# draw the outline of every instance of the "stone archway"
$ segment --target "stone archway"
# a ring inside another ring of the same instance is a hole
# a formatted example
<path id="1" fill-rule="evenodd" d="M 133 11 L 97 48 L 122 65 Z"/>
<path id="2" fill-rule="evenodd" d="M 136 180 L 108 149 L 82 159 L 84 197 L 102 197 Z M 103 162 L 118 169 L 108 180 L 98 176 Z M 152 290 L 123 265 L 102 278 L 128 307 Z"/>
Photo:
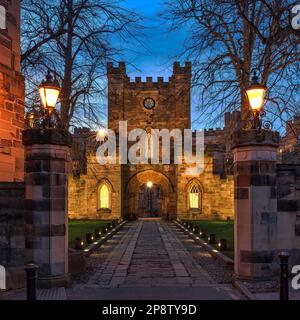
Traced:
<path id="1" fill-rule="evenodd" d="M 124 205 L 123 209 L 124 217 L 135 218 L 142 216 L 141 212 L 140 203 L 140 192 L 150 180 L 154 187 L 155 185 L 156 191 L 158 188 L 161 192 L 159 202 L 159 211 L 155 212 L 154 216 L 157 216 L 165 218 L 176 218 L 176 196 L 174 188 L 172 184 L 167 176 L 161 172 L 153 170 L 144 170 L 133 175 L 129 180 L 125 188 L 124 193 L 123 201 Z"/>

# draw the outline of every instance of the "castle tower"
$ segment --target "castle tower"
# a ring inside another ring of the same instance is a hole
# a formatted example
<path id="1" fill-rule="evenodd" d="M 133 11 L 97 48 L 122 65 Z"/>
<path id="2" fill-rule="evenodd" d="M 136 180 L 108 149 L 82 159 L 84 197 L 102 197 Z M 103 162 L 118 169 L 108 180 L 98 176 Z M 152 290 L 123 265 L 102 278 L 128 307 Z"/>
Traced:
<path id="1" fill-rule="evenodd" d="M 13 181 L 22 181 L 24 174 L 24 155 L 22 141 L 22 132 L 24 124 L 24 79 L 20 72 L 20 0 L 0 0 L 0 7 L 5 8 L 6 18 L 6 29 L 0 29 L 0 181 L 12 182 Z"/>
<path id="2" fill-rule="evenodd" d="M 190 117 L 190 93 L 191 71 L 191 65 L 188 61 L 184 66 L 180 66 L 179 62 L 175 62 L 173 66 L 173 73 L 168 82 L 164 81 L 163 77 L 159 77 L 154 81 L 151 77 L 147 77 L 145 82 L 142 82 L 140 77 L 136 77 L 134 81 L 130 80 L 126 73 L 126 67 L 124 62 L 120 62 L 117 68 L 110 62 L 107 67 L 108 85 L 108 127 L 118 132 L 119 121 L 128 121 L 128 131 L 137 128 L 144 128 L 151 127 L 157 129 L 161 129 L 165 128 L 171 130 L 175 128 L 183 129 L 190 128 L 191 124 Z"/>

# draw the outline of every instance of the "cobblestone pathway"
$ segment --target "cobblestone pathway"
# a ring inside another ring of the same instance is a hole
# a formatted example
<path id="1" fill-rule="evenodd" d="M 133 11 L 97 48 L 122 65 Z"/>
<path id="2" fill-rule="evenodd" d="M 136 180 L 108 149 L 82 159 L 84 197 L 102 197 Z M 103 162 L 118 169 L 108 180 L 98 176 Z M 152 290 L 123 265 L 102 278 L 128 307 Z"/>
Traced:
<path id="1" fill-rule="evenodd" d="M 242 299 L 241 294 L 228 283 L 231 276 L 231 271 L 227 269 L 177 229 L 173 223 L 152 219 L 154 220 L 141 220 L 129 223 L 116 235 L 88 258 L 87 271 L 76 278 L 71 288 L 67 290 L 68 299 L 150 299 L 166 299 L 170 298 L 177 299 Z"/>

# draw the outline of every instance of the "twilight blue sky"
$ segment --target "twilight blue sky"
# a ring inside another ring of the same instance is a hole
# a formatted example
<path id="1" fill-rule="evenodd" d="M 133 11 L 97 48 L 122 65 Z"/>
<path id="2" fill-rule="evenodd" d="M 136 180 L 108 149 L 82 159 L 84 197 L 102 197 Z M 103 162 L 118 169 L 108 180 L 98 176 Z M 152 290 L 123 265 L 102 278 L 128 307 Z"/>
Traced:
<path id="1" fill-rule="evenodd" d="M 126 43 L 122 42 L 120 45 L 123 50 L 123 54 L 119 59 L 127 62 L 127 73 L 130 77 L 141 76 L 144 81 L 147 76 L 152 76 L 155 80 L 157 76 L 162 76 L 167 80 L 172 73 L 172 66 L 174 61 L 179 61 L 185 63 L 178 57 L 183 49 L 183 45 L 187 35 L 187 28 L 179 31 L 173 32 L 168 31 L 168 23 L 159 17 L 159 13 L 164 10 L 164 0 L 124 0 L 123 6 L 140 14 L 144 19 L 143 23 L 145 28 L 142 33 L 146 36 L 143 39 L 145 46 L 139 45 L 135 43 Z M 193 124 L 193 118 L 196 119 L 195 112 L 197 101 L 197 97 L 192 95 L 191 103 L 192 117 L 192 126 L 194 129 L 207 127 L 207 124 L 203 123 Z M 223 122 L 217 125 L 223 126 Z"/>
<path id="2" fill-rule="evenodd" d="M 159 76 L 163 76 L 167 81 L 172 72 L 172 66 L 174 61 L 180 61 L 183 65 L 184 61 L 179 57 L 184 49 L 184 43 L 188 35 L 188 26 L 177 31 L 170 32 L 168 22 L 158 15 L 165 9 L 164 0 L 123 0 L 122 6 L 135 11 L 143 17 L 143 23 L 145 28 L 142 32 L 146 37 L 142 37 L 143 41 L 143 45 L 139 44 L 135 41 L 123 41 L 119 42 L 119 46 L 123 50 L 123 54 L 118 58 L 127 62 L 127 74 L 132 78 L 139 76 L 145 81 L 146 76 L 151 76 L 155 79 Z M 191 121 L 193 129 L 198 129 L 209 128 L 212 124 L 207 118 L 199 114 L 198 96 L 197 92 L 191 93 Z M 223 119 L 213 124 L 213 127 L 224 127 Z"/>
<path id="3" fill-rule="evenodd" d="M 186 35 L 184 31 L 171 33 L 167 32 L 167 25 L 158 17 L 158 13 L 163 10 L 163 0 L 128 0 L 123 2 L 123 6 L 136 11 L 144 17 L 144 23 L 146 28 L 143 32 L 146 36 L 145 42 L 146 48 L 134 45 L 126 44 L 127 49 L 125 50 L 123 59 L 133 63 L 134 67 L 128 66 L 128 74 L 131 76 L 164 76 L 168 77 L 171 73 L 171 66 L 175 58 L 174 57 L 179 54 L 182 49 L 182 45 Z"/>

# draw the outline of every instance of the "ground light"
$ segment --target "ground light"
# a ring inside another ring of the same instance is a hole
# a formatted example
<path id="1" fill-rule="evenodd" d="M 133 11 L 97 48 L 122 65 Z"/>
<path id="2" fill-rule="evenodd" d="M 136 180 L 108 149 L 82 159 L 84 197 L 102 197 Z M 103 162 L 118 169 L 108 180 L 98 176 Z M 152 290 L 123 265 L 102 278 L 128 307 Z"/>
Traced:
<path id="1" fill-rule="evenodd" d="M 225 239 L 220 239 L 219 243 L 218 244 L 219 250 L 222 251 L 226 251 L 227 249 L 227 240 Z"/>
<path id="2" fill-rule="evenodd" d="M 80 238 L 79 237 L 75 239 L 75 244 L 74 248 L 77 250 L 82 250 L 84 245 L 84 241 Z"/>
<path id="3" fill-rule="evenodd" d="M 94 239 L 93 234 L 91 233 L 87 233 L 86 236 L 86 240 L 87 244 L 92 244 Z"/>
<path id="4" fill-rule="evenodd" d="M 209 234 L 208 241 L 209 244 L 215 244 L 215 234 Z"/>
<path id="5" fill-rule="evenodd" d="M 100 233 L 99 229 L 95 229 L 94 233 L 94 237 L 95 239 L 99 239 L 100 235 Z"/>

